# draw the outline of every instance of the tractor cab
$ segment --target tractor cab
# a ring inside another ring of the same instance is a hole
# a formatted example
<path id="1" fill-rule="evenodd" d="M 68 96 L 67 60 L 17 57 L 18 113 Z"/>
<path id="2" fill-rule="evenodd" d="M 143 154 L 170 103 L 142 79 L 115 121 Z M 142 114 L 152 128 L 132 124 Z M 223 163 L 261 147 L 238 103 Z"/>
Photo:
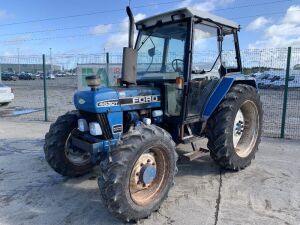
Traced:
<path id="1" fill-rule="evenodd" d="M 202 121 L 205 119 L 203 114 L 204 108 L 212 91 L 223 77 L 241 72 L 241 61 L 239 51 L 238 35 L 239 25 L 234 22 L 200 11 L 189 8 L 183 8 L 148 18 L 136 23 L 136 27 L 139 32 L 135 46 L 137 52 L 136 81 L 138 85 L 151 85 L 160 87 L 162 94 L 162 103 L 164 110 L 165 122 L 174 124 Z M 184 128 L 181 129 L 181 138 L 184 138 Z M 200 136 L 201 129 L 197 131 Z"/>

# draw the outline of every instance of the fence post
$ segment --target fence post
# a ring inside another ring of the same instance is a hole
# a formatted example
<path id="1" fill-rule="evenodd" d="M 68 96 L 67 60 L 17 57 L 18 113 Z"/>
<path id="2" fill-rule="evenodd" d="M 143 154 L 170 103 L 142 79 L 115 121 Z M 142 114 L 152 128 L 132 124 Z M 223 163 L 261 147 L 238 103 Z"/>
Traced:
<path id="1" fill-rule="evenodd" d="M 105 85 L 109 86 L 110 83 L 109 78 L 110 80 L 109 73 L 109 62 L 110 64 L 109 59 L 109 52 L 106 52 L 106 71 L 107 77 L 106 81 L 107 79 L 107 84 Z"/>
<path id="2" fill-rule="evenodd" d="M 283 138 L 285 137 L 285 124 L 286 116 L 288 92 L 288 85 L 290 69 L 291 53 L 291 47 L 288 47 L 287 63 L 286 68 L 285 85 L 284 93 L 283 106 L 282 116 L 281 127 L 281 133 L 280 137 Z"/>
<path id="3" fill-rule="evenodd" d="M 48 119 L 48 113 L 47 98 L 47 92 L 46 77 L 46 69 L 45 54 L 43 54 L 43 78 L 44 94 L 44 110 L 45 120 L 47 123 Z"/>

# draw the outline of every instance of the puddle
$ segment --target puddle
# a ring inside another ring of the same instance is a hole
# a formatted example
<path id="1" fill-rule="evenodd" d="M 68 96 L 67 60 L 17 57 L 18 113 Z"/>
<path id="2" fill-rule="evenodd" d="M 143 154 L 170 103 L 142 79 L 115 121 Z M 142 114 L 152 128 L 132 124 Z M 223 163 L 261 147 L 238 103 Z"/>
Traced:
<path id="1" fill-rule="evenodd" d="M 31 108 L 15 107 L 11 107 L 4 109 L 0 109 L 0 117 L 13 117 L 36 112 L 43 111 L 43 108 Z"/>

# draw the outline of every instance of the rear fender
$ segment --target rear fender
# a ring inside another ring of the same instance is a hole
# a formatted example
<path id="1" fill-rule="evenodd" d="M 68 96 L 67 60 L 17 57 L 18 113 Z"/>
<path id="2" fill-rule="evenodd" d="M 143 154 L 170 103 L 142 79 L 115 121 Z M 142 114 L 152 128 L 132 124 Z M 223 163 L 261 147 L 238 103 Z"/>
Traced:
<path id="1" fill-rule="evenodd" d="M 209 97 L 202 112 L 202 117 L 204 120 L 208 120 L 212 114 L 224 98 L 232 86 L 239 83 L 248 84 L 257 88 L 257 85 L 255 79 L 251 77 L 246 76 L 242 74 L 233 74 L 235 75 L 226 76 L 220 79 L 219 83 L 217 85 Z"/>

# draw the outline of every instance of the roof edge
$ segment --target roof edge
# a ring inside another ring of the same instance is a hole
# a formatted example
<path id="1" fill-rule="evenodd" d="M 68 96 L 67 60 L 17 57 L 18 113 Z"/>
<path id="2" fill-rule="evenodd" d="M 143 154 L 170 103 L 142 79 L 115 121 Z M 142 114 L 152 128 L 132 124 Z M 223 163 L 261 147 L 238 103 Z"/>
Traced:
<path id="1" fill-rule="evenodd" d="M 165 21 L 163 20 L 168 20 L 167 17 L 171 18 L 172 15 L 177 14 L 184 14 L 186 18 L 193 17 L 193 16 L 198 17 L 204 19 L 210 19 L 217 23 L 221 24 L 221 25 L 234 28 L 239 29 L 239 24 L 235 22 L 228 19 L 222 18 L 224 17 L 217 16 L 208 12 L 195 9 L 194 9 L 190 7 L 183 7 L 185 8 L 181 8 L 174 10 L 168 11 L 163 13 L 154 15 L 144 19 L 136 22 L 136 25 L 145 24 L 150 24 L 155 25 L 156 22 L 161 19 L 164 23 Z"/>

